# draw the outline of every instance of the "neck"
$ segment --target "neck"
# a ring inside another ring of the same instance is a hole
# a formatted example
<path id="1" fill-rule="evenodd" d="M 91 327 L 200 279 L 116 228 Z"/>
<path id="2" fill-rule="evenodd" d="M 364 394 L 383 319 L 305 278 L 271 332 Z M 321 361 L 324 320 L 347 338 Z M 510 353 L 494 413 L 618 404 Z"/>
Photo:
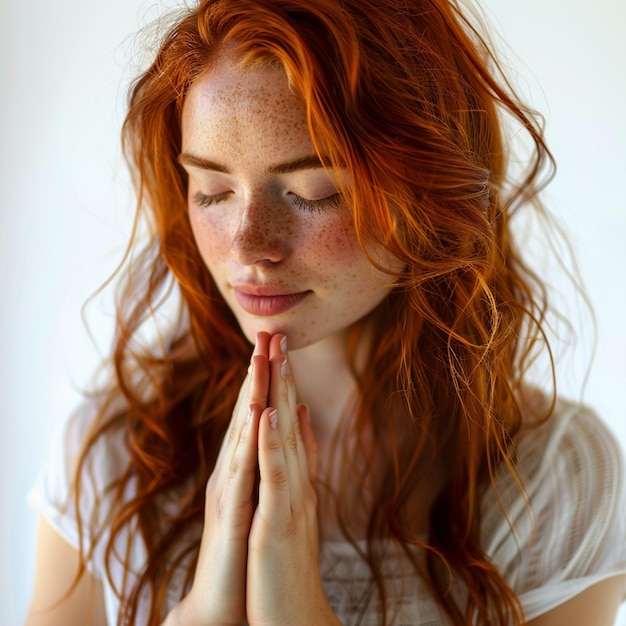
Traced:
<path id="1" fill-rule="evenodd" d="M 289 353 L 290 362 L 295 380 L 298 402 L 306 403 L 309 407 L 313 429 L 320 444 L 327 442 L 332 436 L 356 389 L 356 382 L 348 363 L 346 351 L 347 332 L 329 337 L 317 343 Z"/>
<path id="2" fill-rule="evenodd" d="M 331 491 L 321 489 L 319 493 L 320 517 L 323 537 L 327 540 L 340 540 L 344 538 L 336 516 L 335 501 L 331 493 L 340 496 L 340 507 L 347 507 L 343 519 L 353 537 L 361 539 L 366 536 L 369 516 L 375 503 L 368 501 L 379 487 L 379 481 L 391 461 L 386 454 L 384 442 L 375 442 L 371 439 L 372 433 L 366 430 L 364 437 L 354 442 L 367 446 L 370 442 L 375 453 L 373 458 L 363 454 L 363 447 L 359 448 L 351 461 L 358 465 L 357 471 L 366 469 L 360 464 L 367 458 L 368 469 L 366 482 L 342 482 L 342 476 L 346 474 L 345 461 L 341 447 L 332 448 L 332 442 L 340 421 L 351 408 L 351 404 L 356 398 L 356 380 L 347 360 L 347 346 L 348 332 L 325 339 L 311 346 L 288 352 L 295 381 L 298 401 L 309 406 L 312 427 L 318 443 L 319 459 L 318 474 Z M 424 476 L 407 509 L 411 532 L 424 535 L 428 533 L 428 515 L 433 499 L 443 484 L 442 466 L 437 462 Z M 371 333 L 367 331 L 360 334 L 360 342 L 357 349 L 355 366 L 360 373 L 368 364 L 367 358 L 371 342 Z M 339 436 L 351 438 L 348 424 L 346 430 L 341 432 Z"/>
<path id="3" fill-rule="evenodd" d="M 331 489 L 319 489 L 319 510 L 322 536 L 327 540 L 342 540 L 344 537 L 337 520 L 334 499 L 330 493 L 342 493 L 344 498 L 348 497 L 340 477 L 345 471 L 341 446 L 332 447 L 333 441 L 338 433 L 337 429 L 344 415 L 348 421 L 351 416 L 345 413 L 351 409 L 351 401 L 355 400 L 356 380 L 347 360 L 347 342 L 348 332 L 325 339 L 311 346 L 289 352 L 289 357 L 296 385 L 298 402 L 306 403 L 309 407 L 312 428 L 317 441 L 319 457 L 318 474 L 322 483 Z M 357 510 L 351 510 L 351 532 L 360 538 L 364 538 L 367 519 L 363 512 L 357 517 Z M 357 368 L 365 365 L 366 359 L 357 354 Z M 359 349 L 360 355 L 365 355 L 365 349 Z M 351 495 L 353 487 L 349 489 Z"/>

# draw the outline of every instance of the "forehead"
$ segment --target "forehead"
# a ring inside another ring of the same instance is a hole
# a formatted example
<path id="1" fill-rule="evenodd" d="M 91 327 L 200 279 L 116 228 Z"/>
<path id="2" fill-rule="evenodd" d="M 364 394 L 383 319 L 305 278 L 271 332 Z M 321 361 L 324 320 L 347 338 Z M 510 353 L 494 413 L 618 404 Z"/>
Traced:
<path id="1" fill-rule="evenodd" d="M 222 60 L 194 83 L 187 94 L 183 107 L 182 120 L 183 149 L 199 153 L 221 151 L 233 152 L 262 151 L 270 158 L 282 157 L 288 152 L 305 150 L 310 153 L 313 148 L 306 119 L 305 105 L 301 98 L 290 90 L 286 74 L 281 67 L 262 67 L 242 68 L 230 60 Z"/>

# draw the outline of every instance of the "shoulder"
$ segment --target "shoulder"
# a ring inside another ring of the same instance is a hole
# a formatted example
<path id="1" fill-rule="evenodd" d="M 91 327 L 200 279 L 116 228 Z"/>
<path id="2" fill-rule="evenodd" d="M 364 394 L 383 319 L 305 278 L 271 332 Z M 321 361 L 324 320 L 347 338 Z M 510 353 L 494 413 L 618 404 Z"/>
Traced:
<path id="1" fill-rule="evenodd" d="M 118 407 L 104 410 L 105 399 L 98 397 L 93 397 L 84 401 L 59 430 L 51 448 L 47 469 L 49 477 L 59 481 L 58 488 L 65 484 L 70 492 L 78 470 L 85 489 L 96 491 L 101 491 L 118 477 L 128 465 L 129 457 L 124 441 L 124 431 L 119 427 L 113 426 L 105 428 L 106 423 Z"/>
<path id="2" fill-rule="evenodd" d="M 515 465 L 520 481 L 519 485 L 506 470 L 496 479 L 496 489 L 485 493 L 483 505 L 482 541 L 487 553 L 505 576 L 508 583 L 521 597 L 529 618 L 546 611 L 580 592 L 598 581 L 626 571 L 626 486 L 623 454 L 614 436 L 598 416 L 590 408 L 564 400 L 559 400 L 550 419 L 538 426 L 525 428 L 515 440 Z"/>
<path id="3" fill-rule="evenodd" d="M 30 495 L 32 504 L 46 519 L 52 527 L 74 547 L 78 548 L 82 536 L 84 549 L 91 547 L 89 537 L 102 536 L 102 530 L 110 516 L 111 500 L 114 492 L 111 488 L 127 469 L 130 461 L 124 441 L 123 429 L 111 428 L 96 436 L 104 420 L 102 399 L 94 397 L 84 401 L 65 423 L 59 426 L 50 444 L 48 456 L 43 465 L 35 488 Z"/>
<path id="4" fill-rule="evenodd" d="M 535 513 L 549 509 L 554 514 L 562 513 L 570 517 L 579 504 L 589 504 L 589 499 L 595 499 L 598 506 L 624 498 L 624 459 L 622 451 L 614 435 L 602 420 L 589 407 L 559 398 L 549 419 L 537 425 L 526 424 L 514 440 L 512 447 L 514 466 L 522 485 L 516 483 L 507 469 L 503 467 L 496 479 L 496 489 L 506 509 L 523 503 L 519 501 L 520 485 L 526 494 L 531 511 Z"/>
<path id="5" fill-rule="evenodd" d="M 551 418 L 541 425 L 521 432 L 516 443 L 518 472 L 529 498 L 534 514 L 561 524 L 575 523 L 582 528 L 587 528 L 594 523 L 609 522 L 613 520 L 618 507 L 624 507 L 624 458 L 617 440 L 603 421 L 589 407 L 559 399 Z"/>
<path id="6" fill-rule="evenodd" d="M 564 503 L 570 498 L 590 497 L 598 490 L 607 497 L 611 495 L 617 497 L 623 489 L 624 463 L 622 452 L 614 436 L 606 425 L 589 407 L 559 398 L 550 419 L 539 425 L 525 427 L 519 434 L 515 442 L 516 468 L 528 493 L 536 498 L 554 488 L 560 493 L 559 502 Z"/>

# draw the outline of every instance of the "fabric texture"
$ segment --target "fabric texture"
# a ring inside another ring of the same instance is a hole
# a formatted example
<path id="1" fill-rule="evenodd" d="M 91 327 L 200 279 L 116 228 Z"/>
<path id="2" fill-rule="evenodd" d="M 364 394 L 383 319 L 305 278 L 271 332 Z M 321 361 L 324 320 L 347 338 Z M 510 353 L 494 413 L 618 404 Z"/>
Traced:
<path id="1" fill-rule="evenodd" d="M 587 408 L 560 400 L 550 421 L 538 427 L 523 431 L 516 440 L 517 469 L 527 495 L 529 508 L 509 473 L 504 471 L 496 480 L 498 497 L 490 487 L 484 491 L 481 502 L 483 518 L 481 541 L 486 552 L 519 597 L 529 620 L 551 610 L 597 582 L 626 572 L 626 484 L 623 455 L 613 436 L 602 422 Z M 380 606 L 368 568 L 353 546 L 346 542 L 326 542 L 321 546 L 320 565 L 325 590 L 330 602 L 344 625 L 379 626 Z M 71 545 L 78 546 L 79 539 L 73 509 L 62 504 L 67 501 L 73 465 L 92 417 L 86 410 L 54 443 L 50 459 L 44 467 L 32 496 L 32 503 Z M 410 570 L 406 554 L 392 552 L 385 553 L 384 574 L 388 592 L 386 603 L 388 612 L 396 626 L 446 626 L 449 622 L 419 578 Z M 90 460 L 87 488 L 79 500 L 81 515 L 91 520 L 96 495 L 105 499 L 105 506 L 100 508 L 96 525 L 106 529 L 108 513 L 105 486 L 118 476 L 126 461 L 126 453 L 121 436 L 98 446 Z M 130 554 L 130 571 L 125 571 L 119 560 L 110 564 L 115 585 L 129 588 L 145 561 L 145 549 L 138 535 L 129 530 L 130 536 L 119 537 L 120 554 Z M 108 537 L 106 531 L 96 540 L 89 570 L 103 582 L 109 625 L 116 626 L 119 602 L 106 576 L 104 548 Z M 181 591 L 171 589 L 171 603 L 175 602 Z M 92 548 L 90 537 L 84 537 L 84 548 Z M 508 512 L 505 518 L 498 503 L 498 498 Z"/>

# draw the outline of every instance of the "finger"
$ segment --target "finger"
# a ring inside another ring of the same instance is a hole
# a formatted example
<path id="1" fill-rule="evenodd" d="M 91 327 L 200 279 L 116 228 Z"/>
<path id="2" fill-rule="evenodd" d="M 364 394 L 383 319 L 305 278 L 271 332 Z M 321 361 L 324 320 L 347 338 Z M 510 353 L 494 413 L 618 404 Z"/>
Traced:
<path id="1" fill-rule="evenodd" d="M 269 359 L 269 351 L 271 335 L 268 333 L 263 331 L 256 334 L 256 341 L 254 350 L 253 355 L 260 355 L 264 356 Z"/>
<path id="2" fill-rule="evenodd" d="M 246 405 L 257 403 L 264 408 L 267 406 L 269 393 L 269 351 L 270 335 L 266 332 L 258 332 L 256 338 L 256 342 L 251 361 L 251 383 Z"/>
<path id="3" fill-rule="evenodd" d="M 291 516 L 291 492 L 289 482 L 289 472 L 285 456 L 284 444 L 278 424 L 278 412 L 274 407 L 269 407 L 261 413 L 258 429 L 258 457 L 260 478 L 259 491 L 259 504 L 257 510 L 262 520 L 271 527 L 278 525 L 284 529 L 284 525 L 289 523 Z"/>
<path id="4" fill-rule="evenodd" d="M 270 339 L 269 354 L 270 362 L 273 358 L 287 360 L 282 373 L 282 377 L 287 379 L 290 383 L 287 388 L 289 405 L 293 411 L 292 416 L 295 427 L 297 427 L 297 417 L 295 413 L 296 401 L 296 391 L 292 373 L 288 363 L 288 341 L 286 335 L 280 334 L 276 334 Z M 274 401 L 270 397 L 270 405 Z"/>
<path id="5" fill-rule="evenodd" d="M 264 409 L 267 405 L 269 390 L 269 365 L 267 361 L 267 357 L 269 353 L 269 333 L 262 332 L 257 334 L 257 341 L 251 358 L 250 365 L 246 379 L 243 384 L 233 413 L 233 418 L 241 420 L 245 418 L 249 405 L 256 403 L 260 404 Z"/>
<path id="6" fill-rule="evenodd" d="M 298 404 L 297 411 L 300 427 L 300 431 L 304 447 L 306 453 L 308 474 L 311 482 L 315 481 L 317 473 L 318 455 L 318 449 L 317 442 L 310 423 L 310 415 L 308 406 L 304 404 Z"/>
<path id="7" fill-rule="evenodd" d="M 237 443 L 232 452 L 227 470 L 224 492 L 227 497 L 231 497 L 235 506 L 249 502 L 253 491 L 256 474 L 258 451 L 257 439 L 259 419 L 263 409 L 259 404 L 251 404 L 249 408 L 246 419 L 241 426 Z"/>
<path id="8" fill-rule="evenodd" d="M 219 474 L 215 476 L 210 488 L 210 497 L 207 497 L 207 518 L 205 524 L 215 524 L 226 530 L 231 538 L 245 539 L 249 533 L 253 510 L 252 497 L 255 485 L 258 454 L 258 427 L 262 409 L 260 405 L 254 404 L 249 407 L 248 416 L 241 425 L 239 429 L 236 445 L 227 448 L 229 454 Z"/>
<path id="9" fill-rule="evenodd" d="M 277 427 L 281 436 L 290 485 L 292 506 L 297 507 L 302 503 L 302 499 L 308 492 L 310 485 L 308 462 L 305 447 L 302 440 L 296 406 L 291 404 L 289 398 L 289 387 L 293 385 L 288 368 L 288 362 L 280 356 L 272 358 L 270 365 L 271 369 L 270 386 L 270 405 L 277 409 Z"/>
<path id="10" fill-rule="evenodd" d="M 247 398 L 247 405 L 254 404 L 260 404 L 263 409 L 267 407 L 269 398 L 270 380 L 270 367 L 269 362 L 266 356 L 258 354 L 252 357 L 252 362 L 251 381 Z"/>
<path id="11" fill-rule="evenodd" d="M 229 455 L 228 448 L 234 446 L 238 440 L 240 427 L 245 419 L 246 413 L 243 408 L 250 396 L 250 388 L 252 376 L 252 368 L 251 368 L 242 385 L 230 420 L 222 441 L 221 447 L 216 462 L 214 472 L 223 465 L 225 457 Z"/>
<path id="12" fill-rule="evenodd" d="M 246 376 L 239 391 L 237 399 L 235 403 L 227 431 L 226 432 L 226 438 L 231 434 L 233 427 L 233 422 L 236 421 L 237 416 L 242 415 L 242 412 L 247 411 L 247 407 L 251 404 L 250 397 L 250 388 L 255 370 L 254 359 L 257 349 L 256 343 L 254 350 L 250 360 Z"/>
<path id="13" fill-rule="evenodd" d="M 250 383 L 251 383 L 253 370 L 253 362 L 251 359 L 249 366 L 248 371 L 239 391 L 237 398 L 233 411 L 233 415 L 237 414 L 245 403 L 248 396 Z M 232 420 L 229 424 L 232 424 Z"/>
<path id="14" fill-rule="evenodd" d="M 223 442 L 216 464 L 217 469 L 223 462 L 223 452 L 226 447 L 236 445 L 241 425 L 245 421 L 250 404 L 260 404 L 262 409 L 267 406 L 269 391 L 269 364 L 266 357 L 269 347 L 269 335 L 265 333 L 259 333 L 259 338 L 251 359 L 247 375 L 240 390 Z"/>
<path id="15" fill-rule="evenodd" d="M 285 334 L 278 333 L 270 337 L 269 345 L 268 358 L 280 355 L 287 355 L 287 338 Z"/>
<path id="16" fill-rule="evenodd" d="M 281 354 L 270 358 L 270 378 L 269 405 L 275 408 L 278 412 L 278 427 L 285 443 L 295 455 L 299 452 L 298 444 L 302 445 L 299 436 L 299 428 L 295 402 L 290 399 L 296 393 L 289 388 L 293 387 L 289 369 L 288 359 Z"/>

